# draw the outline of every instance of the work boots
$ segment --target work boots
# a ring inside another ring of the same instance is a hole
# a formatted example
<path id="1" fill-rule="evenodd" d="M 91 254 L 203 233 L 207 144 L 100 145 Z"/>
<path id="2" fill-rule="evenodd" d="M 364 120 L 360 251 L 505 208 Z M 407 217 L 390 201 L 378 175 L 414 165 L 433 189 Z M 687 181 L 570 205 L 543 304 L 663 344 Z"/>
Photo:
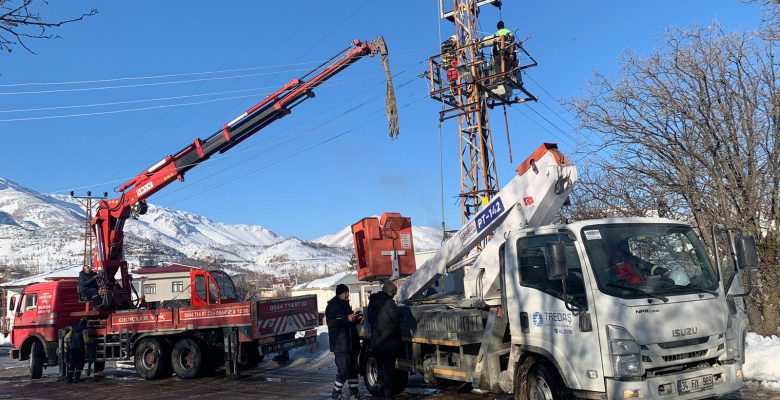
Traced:
<path id="1" fill-rule="evenodd" d="M 81 382 L 81 379 L 80 379 L 82 371 L 76 371 L 74 374 L 73 383 L 76 384 Z"/>
<path id="2" fill-rule="evenodd" d="M 341 398 L 341 391 L 336 389 L 333 389 L 331 396 L 331 399 L 333 400 L 337 400 Z"/>

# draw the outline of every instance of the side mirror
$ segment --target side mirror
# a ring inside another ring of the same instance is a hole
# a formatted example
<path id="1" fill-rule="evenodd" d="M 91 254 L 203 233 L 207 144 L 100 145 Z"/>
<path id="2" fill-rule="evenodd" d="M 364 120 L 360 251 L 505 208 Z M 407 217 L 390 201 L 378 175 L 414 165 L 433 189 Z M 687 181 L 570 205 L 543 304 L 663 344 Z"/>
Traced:
<path id="1" fill-rule="evenodd" d="M 565 251 L 565 246 L 563 242 L 551 242 L 546 244 L 546 248 L 548 256 L 547 267 L 547 276 L 548 280 L 561 280 L 565 278 L 567 269 Z"/>
<path id="2" fill-rule="evenodd" d="M 740 268 L 757 269 L 759 266 L 758 254 L 755 239 L 752 235 L 743 235 L 735 242 L 738 262 Z"/>

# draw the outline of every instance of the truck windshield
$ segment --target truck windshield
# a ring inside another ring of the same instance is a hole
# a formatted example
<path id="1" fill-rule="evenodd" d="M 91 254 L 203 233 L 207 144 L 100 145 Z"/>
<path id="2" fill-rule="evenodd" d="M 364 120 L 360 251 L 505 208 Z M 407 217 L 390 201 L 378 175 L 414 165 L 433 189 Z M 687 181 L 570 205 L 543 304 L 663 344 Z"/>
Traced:
<path id="1" fill-rule="evenodd" d="M 617 225 L 596 225 L 583 228 L 581 233 L 588 257 L 601 291 L 614 296 L 625 298 L 652 297 L 663 299 L 674 295 L 698 292 L 714 293 L 718 286 L 717 278 L 703 246 L 692 229 L 684 225 L 658 224 L 619 224 Z"/>
<path id="2" fill-rule="evenodd" d="M 224 300 L 237 300 L 234 283 L 230 276 L 222 271 L 216 270 L 210 272 L 215 279 L 220 289 L 221 299 Z"/>

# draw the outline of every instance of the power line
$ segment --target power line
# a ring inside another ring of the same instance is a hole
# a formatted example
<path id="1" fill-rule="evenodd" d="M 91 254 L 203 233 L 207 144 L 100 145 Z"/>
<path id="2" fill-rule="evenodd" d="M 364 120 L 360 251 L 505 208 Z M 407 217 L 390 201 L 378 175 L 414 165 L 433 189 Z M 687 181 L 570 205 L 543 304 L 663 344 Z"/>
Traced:
<path id="1" fill-rule="evenodd" d="M 565 14 L 532 33 L 524 39 L 522 40 L 523 42 L 535 37 L 540 34 L 561 23 L 567 19 L 583 11 L 594 4 L 596 0 L 590 0 L 581 6 L 574 9 L 568 13 Z"/>
<path id="2" fill-rule="evenodd" d="M 374 121 L 373 116 L 386 110 L 382 108 L 371 114 L 367 121 L 326 139 L 314 144 L 282 158 L 278 159 L 254 169 L 246 173 L 229 180 L 223 182 L 212 187 L 200 190 L 196 193 L 184 198 L 168 203 L 169 206 L 201 195 L 210 191 L 215 190 L 223 186 L 277 164 L 311 150 L 352 132 Z M 411 102 L 399 107 L 399 109 L 405 108 L 421 100 L 429 97 L 427 94 Z"/>
<path id="3" fill-rule="evenodd" d="M 127 177 L 113 180 L 111 180 L 99 183 L 74 187 L 53 191 L 48 193 L 53 194 L 101 186 L 108 184 L 112 184 L 124 182 L 133 177 Z M 201 163 L 201 166 L 207 162 L 213 163 L 229 159 L 234 157 L 240 154 L 252 151 L 260 147 L 260 142 L 258 144 L 223 155 L 216 159 L 209 159 Z M 346 114 L 355 110 L 367 104 L 371 101 L 376 99 L 379 96 L 375 96 L 370 99 L 363 102 L 357 105 L 352 106 L 348 109 L 330 119 L 330 121 L 335 120 Z M 277 134 L 278 136 L 314 118 L 314 116 L 312 116 Z M 400 89 L 416 80 L 416 77 L 396 87 Z M 358 96 L 363 93 L 373 90 L 373 87 L 370 87 L 365 90 L 346 100 L 347 101 Z M 394 75 L 394 79 L 410 70 L 414 67 L 410 67 Z M 327 122 L 318 126 L 307 131 L 315 131 L 320 129 L 329 123 Z M 321 111 L 315 115 L 318 115 L 330 112 L 335 106 Z M 291 140 L 287 139 L 279 143 L 289 142 Z M 377 84 L 386 83 L 384 80 Z"/>
<path id="4" fill-rule="evenodd" d="M 40 82 L 32 82 L 8 84 L 0 84 L 0 88 L 39 86 L 63 86 L 84 84 L 147 80 L 191 76 L 208 75 L 269 69 L 280 69 L 284 68 L 283 72 L 308 71 L 311 65 L 317 65 L 326 60 L 316 60 L 304 62 L 259 66 L 242 68 L 208 71 L 177 73 L 143 76 L 133 76 L 101 79 L 66 81 Z M 426 54 L 432 51 L 428 48 L 421 47 L 412 49 L 397 51 L 392 54 L 394 58 L 411 56 L 419 54 Z M 61 91 L 83 91 L 140 87 L 132 85 L 121 85 L 92 88 L 77 88 L 65 89 Z M 215 80 L 215 77 L 182 81 L 173 81 L 155 82 L 154 85 L 160 85 L 197 82 Z M 0 95 L 10 95 L 60 93 L 45 91 L 23 91 L 19 92 L 0 92 Z M 228 76 L 219 79 L 226 79 L 279 74 L 279 70 L 265 73 Z M 303 66 L 299 68 L 291 69 L 285 68 L 294 66 Z"/>
<path id="5" fill-rule="evenodd" d="M 299 132 L 297 135 L 286 137 L 280 141 L 273 143 L 259 143 L 232 154 L 234 156 L 259 149 L 266 150 L 263 154 L 270 150 L 274 150 L 279 148 L 286 144 L 302 138 L 308 135 L 322 130 L 335 121 L 349 114 L 381 97 L 381 94 L 366 100 L 359 104 L 355 105 L 323 122 L 319 123 L 316 127 Z M 201 179 L 199 183 L 216 176 L 222 174 L 229 172 L 239 164 L 249 161 L 249 158 L 237 163 L 230 167 L 215 172 Z M 158 198 L 164 198 L 177 192 L 192 186 L 192 184 L 182 186 L 166 193 Z M 415 81 L 416 77 L 397 86 L 398 90 Z M 282 133 L 292 130 L 294 126 L 283 131 Z M 317 114 L 322 114 L 330 110 L 324 110 Z M 377 111 L 370 113 L 370 115 L 376 115 Z M 221 160 L 214 160 L 211 164 L 212 165 L 216 162 Z M 221 161 L 227 159 L 222 156 Z M 302 125 L 303 121 L 295 126 Z"/>
<path id="6" fill-rule="evenodd" d="M 167 108 L 188 106 L 213 103 L 221 101 L 236 99 L 242 99 L 251 97 L 255 97 L 259 94 L 249 94 L 251 95 L 235 96 L 201 101 L 161 105 L 126 109 L 83 113 L 56 115 L 50 116 L 27 117 L 0 119 L 0 122 L 15 122 L 41 120 L 57 119 L 114 114 L 149 110 Z M 327 85 L 333 86 L 348 83 L 364 81 L 375 78 L 374 77 L 345 80 Z"/>

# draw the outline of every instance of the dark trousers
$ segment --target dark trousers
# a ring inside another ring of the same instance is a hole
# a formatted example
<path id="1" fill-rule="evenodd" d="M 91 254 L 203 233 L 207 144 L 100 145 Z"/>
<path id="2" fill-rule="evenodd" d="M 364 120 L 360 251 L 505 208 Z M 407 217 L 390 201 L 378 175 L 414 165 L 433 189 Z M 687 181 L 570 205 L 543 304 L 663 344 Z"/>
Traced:
<path id="1" fill-rule="evenodd" d="M 338 371 L 335 383 L 334 384 L 334 390 L 338 392 L 342 390 L 345 383 L 349 382 L 350 393 L 357 393 L 358 389 L 358 382 L 357 377 L 358 373 L 357 362 L 357 352 L 334 352 L 335 357 L 335 361 Z"/>
<path id="2" fill-rule="evenodd" d="M 393 390 L 393 379 L 395 372 L 396 357 L 398 353 L 397 349 L 389 349 L 387 350 L 375 350 L 375 356 L 378 364 L 379 374 L 378 380 L 382 383 L 384 391 L 384 399 L 394 399 Z"/>
<path id="3" fill-rule="evenodd" d="M 99 305 L 101 302 L 98 289 L 92 287 L 82 288 L 81 296 L 91 301 L 96 305 Z"/>
<path id="4" fill-rule="evenodd" d="M 82 371 L 84 366 L 85 356 L 85 348 L 71 348 L 68 352 L 68 362 L 66 374 L 66 379 L 68 382 L 73 381 L 79 381 L 81 376 Z"/>

